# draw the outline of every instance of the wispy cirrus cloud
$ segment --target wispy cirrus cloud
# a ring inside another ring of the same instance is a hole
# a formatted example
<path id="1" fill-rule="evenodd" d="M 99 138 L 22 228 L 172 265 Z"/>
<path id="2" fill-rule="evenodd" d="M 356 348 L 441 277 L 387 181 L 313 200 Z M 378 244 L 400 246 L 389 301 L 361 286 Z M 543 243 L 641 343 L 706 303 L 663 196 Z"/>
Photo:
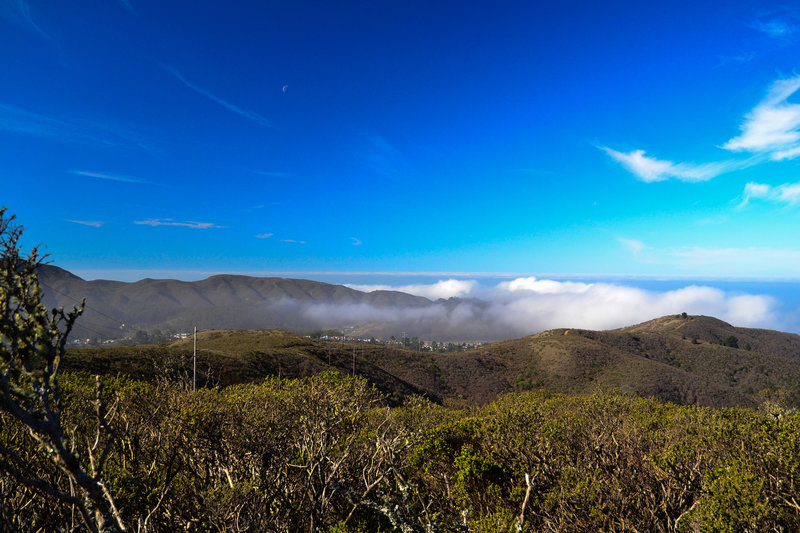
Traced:
<path id="1" fill-rule="evenodd" d="M 275 234 L 273 233 L 263 233 L 265 234 L 261 234 L 255 235 L 255 238 L 262 239 L 266 239 L 271 237 Z"/>
<path id="2" fill-rule="evenodd" d="M 134 224 L 151 226 L 155 227 L 162 226 L 168 226 L 185 227 L 195 229 L 223 228 L 223 226 L 208 222 L 184 221 L 186 222 L 177 221 L 169 218 L 164 219 L 149 219 L 134 221 Z"/>
<path id="3" fill-rule="evenodd" d="M 288 239 L 281 239 L 281 242 L 297 244 L 306 244 L 306 241 L 302 240 Z"/>
<path id="4" fill-rule="evenodd" d="M 229 102 L 215 95 L 209 91 L 190 82 L 175 68 L 167 65 L 162 65 L 163 68 L 190 89 L 200 94 L 213 101 L 232 112 L 237 114 L 247 119 L 255 122 L 262 126 L 270 128 L 274 127 L 271 121 L 257 113 L 244 109 Z"/>
<path id="5" fill-rule="evenodd" d="M 759 19 L 750 25 L 751 28 L 764 34 L 772 38 L 778 38 L 785 39 L 796 32 L 797 28 L 794 24 L 784 19 L 778 18 L 771 18 L 769 19 Z"/>
<path id="6" fill-rule="evenodd" d="M 99 228 L 103 226 L 104 222 L 100 221 L 89 221 L 77 220 L 67 219 L 67 222 L 92 227 Z"/>
<path id="7" fill-rule="evenodd" d="M 624 238 L 621 237 L 617 239 L 620 243 L 634 255 L 637 255 L 649 247 L 642 242 L 642 241 L 634 239 Z"/>
<path id="8" fill-rule="evenodd" d="M 670 254 L 683 260 L 685 265 L 692 266 L 725 265 L 738 265 L 743 271 L 758 272 L 748 268 L 766 265 L 790 267 L 796 273 L 796 265 L 800 263 L 800 249 L 761 248 L 757 247 L 737 248 L 713 248 L 694 246 L 672 251 Z"/>
<path id="9" fill-rule="evenodd" d="M 786 183 L 781 185 L 775 186 L 753 182 L 748 182 L 745 186 L 742 197 L 742 201 L 739 205 L 740 208 L 745 207 L 753 199 L 759 199 L 769 201 L 775 203 L 782 203 L 788 205 L 796 205 L 800 200 L 800 182 L 796 183 Z"/>
<path id="10" fill-rule="evenodd" d="M 362 243 L 363 242 L 359 239 L 355 237 L 352 237 L 350 238 L 352 242 L 351 244 L 354 246 L 360 246 Z"/>
<path id="11" fill-rule="evenodd" d="M 40 114 L 12 105 L 0 103 L 0 130 L 4 130 L 12 132 L 42 137 L 52 137 L 56 138 L 61 137 L 66 133 L 77 134 L 75 126 L 67 122 Z"/>
<path id="12" fill-rule="evenodd" d="M 28 28 L 34 31 L 44 38 L 49 41 L 53 41 L 52 37 L 38 24 L 34 18 L 34 14 L 30 7 L 30 3 L 26 0 L 7 0 L 0 3 L 0 16 L 7 19 L 20 26 Z"/>
<path id="13" fill-rule="evenodd" d="M 389 177 L 397 177 L 407 166 L 407 162 L 401 151 L 391 144 L 387 139 L 380 135 L 376 134 L 368 134 L 366 137 L 366 143 L 359 155 L 362 160 L 373 170 L 379 174 Z"/>
<path id="14" fill-rule="evenodd" d="M 720 148 L 733 152 L 744 152 L 752 154 L 749 158 L 741 160 L 731 160 L 699 164 L 676 162 L 658 159 L 645 155 L 645 151 L 640 149 L 627 152 L 620 152 L 607 147 L 600 146 L 607 154 L 642 181 L 650 183 L 674 179 L 691 182 L 706 181 L 722 174 L 758 164 L 766 160 L 779 161 L 797 158 L 800 154 L 800 104 L 793 103 L 788 100 L 800 89 L 800 74 L 792 77 L 778 80 L 772 83 L 763 99 L 750 111 L 745 115 L 740 127 L 741 133 L 725 142 Z M 788 26 L 779 31 L 788 32 Z"/>
<path id="15" fill-rule="evenodd" d="M 97 172 L 77 170 L 70 170 L 69 173 L 71 174 L 101 179 L 106 180 L 130 183 L 135 183 L 146 184 L 151 182 L 138 178 Z"/>
<path id="16" fill-rule="evenodd" d="M 135 13 L 135 10 L 132 4 L 129 0 L 119 0 L 122 5 L 131 13 Z"/>
<path id="17" fill-rule="evenodd" d="M 757 56 L 756 52 L 751 51 L 749 52 L 744 52 L 734 55 L 723 55 L 719 56 L 719 60 L 717 66 L 727 65 L 733 63 L 747 63 L 755 59 Z"/>
<path id="18" fill-rule="evenodd" d="M 740 126 L 741 134 L 728 140 L 722 147 L 731 151 L 763 154 L 775 161 L 790 159 L 800 156 L 800 104 L 791 103 L 787 100 L 800 89 L 800 75 L 790 78 L 777 80 L 770 87 L 765 98 L 744 116 L 744 120 Z"/>
<path id="19" fill-rule="evenodd" d="M 22 134 L 64 142 L 110 146 L 134 147 L 149 150 L 150 148 L 135 135 L 118 128 L 112 127 L 92 121 L 70 120 L 49 116 L 16 106 L 0 102 L 0 131 L 5 131 L 17 134 Z"/>
<path id="20" fill-rule="evenodd" d="M 635 261 L 652 265 L 668 265 L 680 271 L 692 272 L 696 277 L 737 278 L 798 278 L 797 267 L 800 262 L 800 248 L 772 248 L 752 246 L 748 247 L 714 247 L 700 246 L 654 247 L 637 240 L 619 238 L 619 242 L 629 249 Z M 794 184 L 794 188 L 777 191 L 772 187 L 753 184 L 748 189 L 749 198 L 765 198 L 771 201 L 795 205 L 800 202 L 800 184 Z"/>
<path id="21" fill-rule="evenodd" d="M 700 275 L 708 275 L 718 277 L 753 278 L 798 278 L 797 267 L 800 262 L 800 248 L 775 248 L 751 246 L 747 247 L 734 247 L 683 246 L 675 248 L 648 248 L 646 253 L 640 258 L 652 264 L 670 265 L 676 268 Z"/>
<path id="22" fill-rule="evenodd" d="M 709 180 L 719 175 L 745 166 L 748 162 L 738 161 L 726 161 L 701 164 L 683 163 L 677 163 L 646 156 L 644 150 L 635 150 L 626 153 L 617 151 L 610 148 L 601 146 L 600 148 L 640 180 L 647 183 L 658 182 L 673 179 L 689 182 L 699 182 Z"/>

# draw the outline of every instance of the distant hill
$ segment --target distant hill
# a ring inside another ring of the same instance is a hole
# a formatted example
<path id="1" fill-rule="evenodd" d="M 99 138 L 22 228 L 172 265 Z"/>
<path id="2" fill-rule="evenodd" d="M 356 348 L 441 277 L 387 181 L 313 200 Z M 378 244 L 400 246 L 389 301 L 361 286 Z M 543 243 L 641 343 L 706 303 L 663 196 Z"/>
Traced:
<path id="1" fill-rule="evenodd" d="M 354 324 L 361 327 L 357 333 L 373 335 L 399 333 L 398 328 L 408 324 L 385 320 L 379 315 L 392 316 L 399 310 L 421 310 L 438 304 L 425 298 L 394 291 L 375 291 L 366 293 L 343 286 L 299 279 L 267 278 L 232 275 L 220 275 L 193 282 L 145 279 L 133 283 L 102 280 L 87 281 L 57 266 L 41 265 L 38 276 L 44 292 L 44 303 L 49 307 L 71 308 L 85 298 L 88 306 L 75 328 L 75 337 L 122 338 L 138 330 L 189 331 L 195 326 L 201 329 L 260 329 L 267 328 L 306 331 Z M 436 319 L 426 323 L 428 331 L 435 325 Z M 374 316 L 374 321 L 365 321 L 363 316 Z"/>
<path id="2" fill-rule="evenodd" d="M 281 331 L 205 331 L 198 336 L 201 383 L 224 385 L 260 379 L 269 375 L 299 377 L 330 369 L 349 374 L 354 368 L 397 402 L 411 394 L 423 394 L 436 401 L 484 403 L 505 392 L 543 388 L 555 392 L 586 393 L 602 389 L 617 389 L 676 403 L 712 406 L 755 406 L 762 400 L 762 391 L 786 390 L 785 401 L 800 406 L 800 335 L 758 329 L 738 328 L 711 317 L 672 315 L 617 330 L 601 331 L 558 329 L 523 338 L 495 343 L 467 352 L 445 354 L 406 351 L 382 346 L 317 341 Z M 102 373 L 123 372 L 147 379 L 187 379 L 190 372 L 192 341 L 188 339 L 168 345 L 72 350 L 64 362 L 64 368 Z M 722 345 L 735 343 L 739 348 Z"/>

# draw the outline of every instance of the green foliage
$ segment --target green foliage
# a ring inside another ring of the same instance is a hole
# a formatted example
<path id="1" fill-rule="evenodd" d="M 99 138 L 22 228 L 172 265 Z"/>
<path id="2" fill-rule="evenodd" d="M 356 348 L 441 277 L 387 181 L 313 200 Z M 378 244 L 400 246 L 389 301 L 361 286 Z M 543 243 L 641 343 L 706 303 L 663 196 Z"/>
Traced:
<path id="1" fill-rule="evenodd" d="M 740 463 L 736 462 L 716 469 L 707 475 L 707 490 L 698 507 L 691 513 L 687 523 L 693 530 L 712 531 L 731 533 L 746 531 L 763 531 L 768 530 L 776 517 L 772 505 L 765 493 L 765 481 L 750 472 Z"/>
<path id="2" fill-rule="evenodd" d="M 44 496 L 71 507 L 72 522 L 82 522 L 84 528 L 93 532 L 113 532 L 126 530 L 113 501 L 103 482 L 103 476 L 115 434 L 107 422 L 107 406 L 102 399 L 103 390 L 98 377 L 95 385 L 91 416 L 82 421 L 81 430 L 95 422 L 93 445 L 87 430 L 77 449 L 74 434 L 71 443 L 62 423 L 63 408 L 59 371 L 68 336 L 84 305 L 66 314 L 62 308 L 48 312 L 43 303 L 37 272 L 43 261 L 35 247 L 26 257 L 20 251 L 21 228 L 0 207 L 0 420 L 4 431 L 0 452 L 0 470 L 4 484 L 0 489 L 1 524 L 9 524 L 9 529 L 41 523 L 41 514 L 33 507 L 34 514 L 26 519 L 6 510 L 7 484 L 23 487 L 10 493 L 11 501 L 24 508 L 31 504 L 31 499 Z"/>
<path id="3" fill-rule="evenodd" d="M 734 336 L 732 335 L 727 337 L 720 343 L 724 346 L 726 346 L 734 348 L 738 348 L 738 339 Z"/>
<path id="4" fill-rule="evenodd" d="M 657 530 L 796 530 L 800 525 L 793 501 L 800 499 L 800 416 L 788 413 L 778 419 L 769 413 L 751 410 L 684 407 L 626 395 L 604 393 L 590 396 L 555 395 L 540 391 L 504 395 L 493 403 L 469 410 L 447 409 L 417 397 L 401 407 L 387 408 L 365 381 L 328 373 L 302 379 L 269 379 L 258 383 L 192 392 L 170 382 L 153 385 L 122 377 L 108 380 L 102 398 L 114 406 L 118 440 L 107 463 L 107 483 L 127 524 L 147 523 L 143 531 L 180 531 L 190 522 L 195 530 L 228 530 L 234 526 L 251 531 L 422 531 L 433 527 L 452 532 L 466 519 L 471 531 L 509 531 L 514 528 L 526 494 L 526 473 L 531 481 L 523 531 Z M 64 424 L 80 440 L 95 433 L 92 378 L 84 373 L 63 376 Z M 69 511 L 0 478 L 1 520 L 11 513 L 33 523 L 65 523 Z M 19 424 L 1 419 L 0 446 L 12 443 L 29 458 L 32 472 L 55 479 L 58 473 Z"/>

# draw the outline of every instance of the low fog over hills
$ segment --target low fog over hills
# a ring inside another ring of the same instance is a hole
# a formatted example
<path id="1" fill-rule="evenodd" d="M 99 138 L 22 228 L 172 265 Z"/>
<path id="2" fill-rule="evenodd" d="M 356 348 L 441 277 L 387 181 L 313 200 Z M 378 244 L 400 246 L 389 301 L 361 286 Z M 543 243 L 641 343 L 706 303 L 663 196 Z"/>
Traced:
<path id="1" fill-rule="evenodd" d="M 247 329 L 274 328 L 302 332 L 323 329 L 346 329 L 351 336 L 386 338 L 403 334 L 447 341 L 500 340 L 520 337 L 559 327 L 606 329 L 625 326 L 663 315 L 684 312 L 716 316 L 739 326 L 763 327 L 773 326 L 775 318 L 773 299 L 767 296 L 728 293 L 719 289 L 693 285 L 665 292 L 656 292 L 609 283 L 588 283 L 529 278 L 519 278 L 481 289 L 472 282 L 449 280 L 427 285 L 389 287 L 356 285 L 347 286 L 297 279 L 220 275 L 193 282 L 163 279 L 145 279 L 131 283 L 105 280 L 87 281 L 55 266 L 41 266 L 40 277 L 47 305 L 70 307 L 86 297 L 87 307 L 76 328 L 75 337 L 83 338 L 119 339 L 140 331 L 185 332 L 196 326 L 201 329 Z"/>

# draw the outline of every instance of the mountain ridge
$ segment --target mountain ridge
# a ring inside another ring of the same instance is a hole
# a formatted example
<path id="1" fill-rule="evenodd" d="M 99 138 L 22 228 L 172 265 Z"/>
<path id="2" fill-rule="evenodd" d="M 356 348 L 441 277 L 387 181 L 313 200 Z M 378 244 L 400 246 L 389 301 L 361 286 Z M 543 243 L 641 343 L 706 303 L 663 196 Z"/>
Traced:
<path id="1" fill-rule="evenodd" d="M 344 286 L 308 280 L 230 275 L 217 275 L 198 281 L 191 282 L 169 279 L 144 279 L 134 282 L 103 280 L 87 281 L 57 266 L 40 265 L 39 278 L 44 293 L 43 302 L 49 307 L 72 307 L 85 298 L 87 304 L 82 323 L 76 324 L 76 335 L 89 337 L 120 338 L 137 330 L 168 329 L 185 332 L 196 326 L 202 329 L 259 329 L 270 328 L 302 331 L 339 325 L 339 321 L 325 318 L 323 306 L 364 306 L 379 309 L 426 309 L 438 303 L 426 298 L 397 291 L 381 291 L 364 292 Z"/>

